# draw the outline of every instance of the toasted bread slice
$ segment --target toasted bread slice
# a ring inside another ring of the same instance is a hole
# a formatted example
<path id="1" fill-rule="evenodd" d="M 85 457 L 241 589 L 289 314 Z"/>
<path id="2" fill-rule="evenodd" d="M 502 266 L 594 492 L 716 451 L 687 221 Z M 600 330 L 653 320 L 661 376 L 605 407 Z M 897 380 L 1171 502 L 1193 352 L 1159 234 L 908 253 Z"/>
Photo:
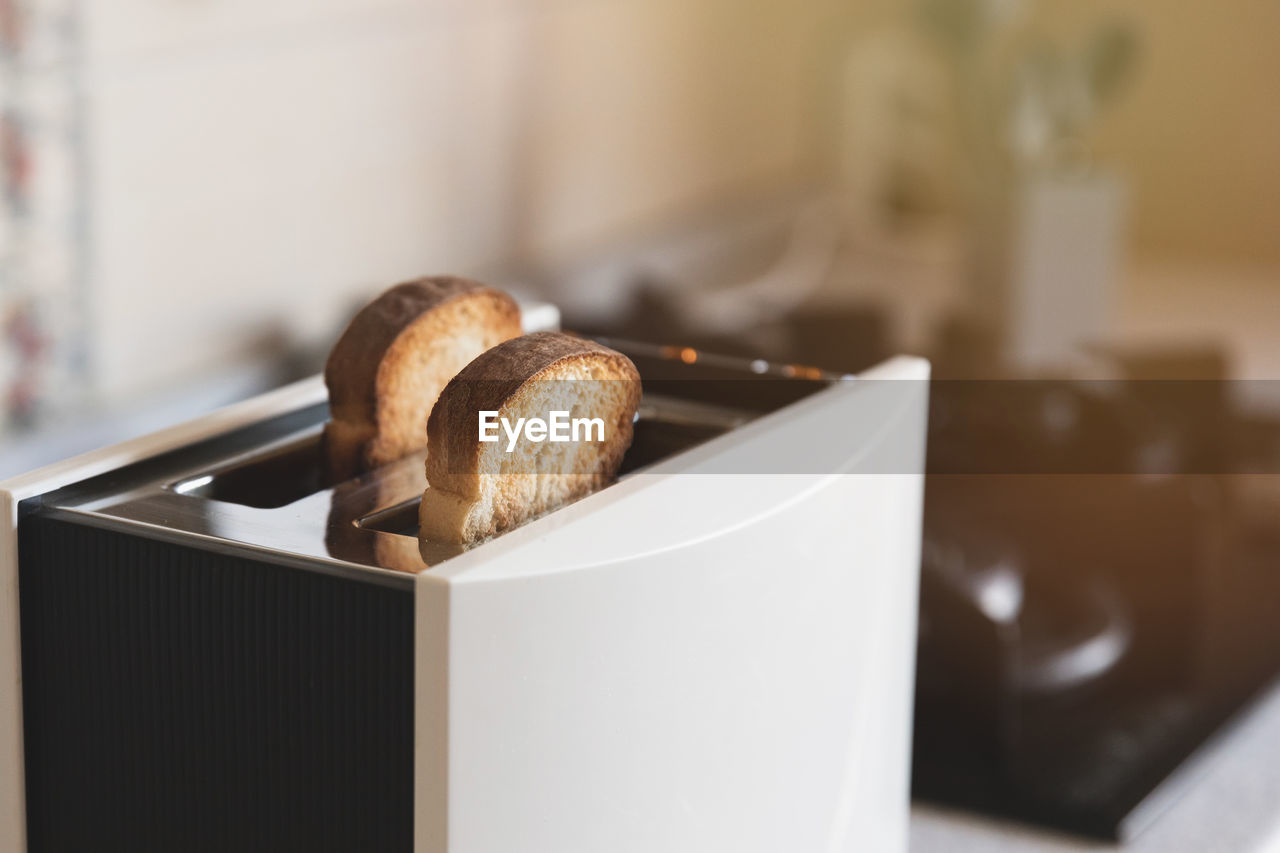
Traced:
<path id="1" fill-rule="evenodd" d="M 340 481 L 423 449 L 427 443 L 426 424 L 433 405 L 448 381 L 471 360 L 495 344 L 522 334 L 519 306 L 505 293 L 464 278 L 437 277 L 403 283 L 390 288 L 356 315 L 333 348 L 324 371 L 329 394 L 331 418 L 323 433 L 324 451 L 330 482 Z"/>
<path id="2" fill-rule="evenodd" d="M 446 386 L 429 420 L 426 471 L 429 484 L 420 507 L 420 535 L 426 540 L 470 543 L 481 540 L 594 491 L 612 481 L 631 442 L 634 416 L 641 397 L 639 374 L 628 357 L 598 344 L 556 332 L 541 332 L 500 343 L 471 362 Z M 500 427 L 497 441 L 483 443 L 479 438 L 480 413 L 484 411 L 496 412 L 511 425 L 521 418 L 551 419 L 553 412 L 568 412 L 569 419 L 601 419 L 602 430 L 580 432 L 577 441 L 530 440 L 528 434 L 513 443 Z"/>

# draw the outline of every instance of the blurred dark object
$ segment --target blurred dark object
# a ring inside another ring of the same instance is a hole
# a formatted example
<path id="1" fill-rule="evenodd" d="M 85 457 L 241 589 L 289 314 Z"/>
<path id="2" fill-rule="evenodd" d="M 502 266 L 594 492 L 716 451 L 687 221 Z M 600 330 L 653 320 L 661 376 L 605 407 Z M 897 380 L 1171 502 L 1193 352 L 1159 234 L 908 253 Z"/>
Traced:
<path id="1" fill-rule="evenodd" d="M 802 308 L 781 321 L 787 328 L 787 360 L 842 372 L 856 372 L 875 364 L 891 355 L 892 347 L 889 341 L 883 312 L 868 308 L 856 309 L 848 308 L 831 310 L 815 308 Z"/>
<path id="2" fill-rule="evenodd" d="M 1280 673 L 1280 626 L 1273 617 L 1280 600 L 1280 422 L 1236 412 L 1220 353 L 1181 349 L 1116 358 L 1125 379 L 1105 383 L 1017 379 L 935 382 L 931 402 L 913 780 L 917 797 L 1103 838 L 1124 839 L 1140 831 L 1188 781 L 1176 771 Z"/>
<path id="3" fill-rule="evenodd" d="M 1181 344 L 1115 345 L 1092 347 L 1092 351 L 1112 363 L 1128 389 L 1128 397 L 1144 411 L 1151 426 L 1149 430 L 1151 453 L 1158 453 L 1158 442 L 1179 444 L 1186 468 L 1197 472 L 1226 473 L 1239 452 L 1238 435 L 1244 427 L 1232 410 L 1228 392 L 1231 387 L 1229 359 L 1222 347 L 1213 343 Z"/>
<path id="4" fill-rule="evenodd" d="M 933 366 L 933 379 L 952 379 L 1001 378 L 1010 374 L 1010 369 L 1003 361 L 1001 340 L 998 334 L 989 327 L 957 316 L 951 316 L 944 320 L 937 332 L 934 349 L 930 356 Z"/>
<path id="5" fill-rule="evenodd" d="M 1090 476 L 938 476 L 928 481 L 919 658 L 914 779 L 918 796 L 1103 837 L 1119 837 L 1130 814 L 1206 733 L 1205 722 L 1196 719 L 1188 696 L 1198 624 L 1195 602 L 1208 570 L 1201 557 L 1214 534 L 1215 508 L 1181 480 L 1149 484 L 1134 478 Z"/>
<path id="6" fill-rule="evenodd" d="M 827 308 L 806 304 L 759 325 L 730 335 L 710 332 L 680 309 L 669 296 L 670 288 L 662 281 L 641 281 L 634 289 L 630 304 L 611 322 L 582 321 L 567 313 L 564 327 L 592 336 L 613 337 L 688 347 L 733 356 L 759 358 L 776 362 L 809 365 L 836 372 L 854 372 L 871 366 L 893 354 L 885 312 L 871 307 L 849 307 Z"/>

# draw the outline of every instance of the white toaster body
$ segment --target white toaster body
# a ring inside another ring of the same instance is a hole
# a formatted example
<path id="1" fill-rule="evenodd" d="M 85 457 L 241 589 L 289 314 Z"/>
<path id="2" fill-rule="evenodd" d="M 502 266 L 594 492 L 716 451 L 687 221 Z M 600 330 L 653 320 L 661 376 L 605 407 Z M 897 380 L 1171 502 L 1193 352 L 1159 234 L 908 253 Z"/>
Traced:
<path id="1" fill-rule="evenodd" d="M 413 849 L 419 853 L 825 853 L 905 850 L 928 369 L 921 359 L 897 358 L 629 475 L 614 486 L 428 569 L 391 579 L 413 595 Z M 323 394 L 316 382 L 197 424 L 6 486 L 6 520 L 3 552 L 5 625 L 17 622 L 18 511 L 69 483 L 206 438 Z M 5 631 L 0 661 L 6 681 L 0 709 L 5 814 L 23 816 L 18 631 Z M 341 574 L 357 567 L 299 552 L 279 562 Z M 20 819 L 0 827 L 6 851 L 25 849 Z M 166 518 L 130 518 L 160 537 Z M 232 537 L 228 526 L 211 523 L 203 538 Z M 101 501 L 62 514 L 102 512 Z"/>

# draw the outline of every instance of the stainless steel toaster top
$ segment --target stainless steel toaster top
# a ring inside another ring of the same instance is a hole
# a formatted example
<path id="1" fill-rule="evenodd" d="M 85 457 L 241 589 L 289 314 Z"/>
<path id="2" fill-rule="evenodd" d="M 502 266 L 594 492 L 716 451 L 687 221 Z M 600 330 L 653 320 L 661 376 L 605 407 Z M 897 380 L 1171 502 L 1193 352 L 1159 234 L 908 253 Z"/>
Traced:
<path id="1" fill-rule="evenodd" d="M 463 552 L 462 546 L 417 540 L 417 506 L 426 485 L 422 453 L 341 483 L 325 483 L 321 476 L 319 435 L 328 413 L 322 386 L 316 381 L 314 397 L 300 407 L 296 398 L 257 422 L 45 495 L 40 502 L 46 511 L 73 515 L 88 524 L 146 530 L 149 536 L 188 542 L 201 539 L 202 547 L 254 552 L 311 569 L 397 585 L 411 583 L 412 577 Z M 606 343 L 630 356 L 640 369 L 646 392 L 636 421 L 635 438 L 623 464 L 622 477 L 726 433 L 751 420 L 819 390 L 841 377 L 818 369 L 719 356 L 684 348 L 611 340 Z"/>

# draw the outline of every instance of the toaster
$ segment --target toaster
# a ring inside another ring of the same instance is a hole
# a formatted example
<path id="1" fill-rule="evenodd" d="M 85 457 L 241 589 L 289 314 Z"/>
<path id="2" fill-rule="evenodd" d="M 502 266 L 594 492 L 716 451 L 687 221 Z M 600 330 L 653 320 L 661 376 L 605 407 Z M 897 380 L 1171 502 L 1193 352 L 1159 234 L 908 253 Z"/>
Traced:
<path id="1" fill-rule="evenodd" d="M 856 376 L 609 340 L 636 363 L 645 386 L 633 441 L 616 484 L 469 549 L 417 540 L 417 504 L 425 484 L 421 455 L 337 484 L 319 475 L 319 432 L 328 414 L 318 376 L 168 430 L 0 485 L 0 847 L 7 851 L 414 851 L 418 853 L 820 853 L 905 850 L 928 372 L 927 361 L 900 356 Z"/>

